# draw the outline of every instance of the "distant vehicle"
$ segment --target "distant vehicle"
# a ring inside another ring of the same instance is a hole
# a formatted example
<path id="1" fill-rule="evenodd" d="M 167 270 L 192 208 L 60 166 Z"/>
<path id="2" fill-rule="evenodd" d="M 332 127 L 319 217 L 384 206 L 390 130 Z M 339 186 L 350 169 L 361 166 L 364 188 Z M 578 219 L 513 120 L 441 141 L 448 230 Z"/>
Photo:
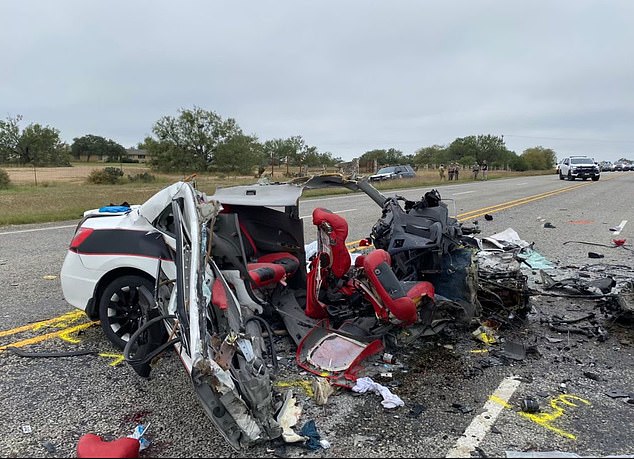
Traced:
<path id="1" fill-rule="evenodd" d="M 408 165 L 397 165 L 395 166 L 390 166 L 379 169 L 379 170 L 376 174 L 369 176 L 369 181 L 378 181 L 394 179 L 407 178 L 411 178 L 416 176 L 416 174 L 412 167 Z"/>
<path id="2" fill-rule="evenodd" d="M 584 156 L 571 156 L 564 158 L 560 166 L 559 175 L 560 180 L 568 179 L 569 180 L 574 180 L 581 177 L 584 181 L 591 177 L 593 181 L 598 181 L 600 177 L 600 168 L 591 157 Z"/>
<path id="3" fill-rule="evenodd" d="M 603 161 L 599 164 L 601 172 L 609 172 L 614 170 L 614 165 L 609 161 Z"/>
<path id="4" fill-rule="evenodd" d="M 627 171 L 632 170 L 632 166 L 630 163 L 626 162 L 618 162 L 614 164 L 614 170 L 617 171 Z"/>

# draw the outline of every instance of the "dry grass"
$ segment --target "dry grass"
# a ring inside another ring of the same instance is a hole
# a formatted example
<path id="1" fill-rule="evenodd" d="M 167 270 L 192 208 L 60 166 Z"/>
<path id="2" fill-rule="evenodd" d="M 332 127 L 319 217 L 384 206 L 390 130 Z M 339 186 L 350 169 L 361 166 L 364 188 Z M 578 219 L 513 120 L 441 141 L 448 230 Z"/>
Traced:
<path id="1" fill-rule="evenodd" d="M 86 184 L 86 178 L 92 170 L 115 165 L 99 163 L 89 165 L 81 164 L 68 168 L 42 168 L 36 170 L 38 187 L 34 185 L 34 173 L 32 168 L 6 168 L 13 185 L 8 189 L 0 191 L 0 225 L 7 225 L 72 220 L 81 218 L 85 210 L 111 204 L 120 204 L 126 201 L 131 204 L 140 204 L 162 188 L 184 177 L 180 175 L 171 175 L 151 173 L 157 177 L 157 181 L 150 183 L 127 182 L 117 185 L 96 185 Z M 437 171 L 419 171 L 416 178 L 385 182 L 376 185 L 378 189 L 385 189 L 436 186 L 440 183 Z M 211 195 L 217 187 L 253 183 L 257 180 L 252 177 L 221 177 L 209 175 L 198 175 L 196 178 L 197 188 Z M 123 164 L 125 175 L 135 175 L 150 170 L 142 164 Z M 322 196 L 350 192 L 342 189 L 309 190 L 304 196 Z M 522 175 L 535 175 L 535 173 L 520 173 L 497 171 L 490 171 L 489 179 Z M 275 180 L 284 181 L 283 175 L 276 170 Z M 467 180 L 467 174 L 462 174 L 460 182 Z"/>

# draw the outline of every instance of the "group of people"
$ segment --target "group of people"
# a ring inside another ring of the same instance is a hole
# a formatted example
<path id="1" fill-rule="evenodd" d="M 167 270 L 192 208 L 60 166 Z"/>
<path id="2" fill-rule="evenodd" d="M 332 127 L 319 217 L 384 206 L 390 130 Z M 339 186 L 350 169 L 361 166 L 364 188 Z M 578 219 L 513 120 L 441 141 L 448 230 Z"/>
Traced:
<path id="1" fill-rule="evenodd" d="M 473 180 L 477 180 L 480 172 L 482 171 L 481 180 L 488 180 L 488 166 L 486 160 L 483 160 L 481 165 L 476 161 L 472 167 Z M 447 169 L 448 175 L 448 181 L 457 180 L 459 179 L 460 164 L 456 163 L 450 163 Z M 442 182 L 445 178 L 445 168 L 444 164 L 440 164 L 439 171 L 440 179 Z"/>
<path id="2" fill-rule="evenodd" d="M 488 166 L 486 160 L 483 160 L 482 165 L 481 165 L 476 161 L 472 167 L 473 179 L 476 180 L 478 179 L 478 174 L 482 171 L 481 180 L 487 180 L 488 178 Z"/>
<path id="3" fill-rule="evenodd" d="M 452 181 L 453 180 L 458 180 L 459 178 L 460 165 L 456 163 L 449 164 L 447 169 L 448 175 L 448 180 Z M 440 179 L 441 181 L 445 179 L 445 167 L 442 163 L 439 168 Z"/>

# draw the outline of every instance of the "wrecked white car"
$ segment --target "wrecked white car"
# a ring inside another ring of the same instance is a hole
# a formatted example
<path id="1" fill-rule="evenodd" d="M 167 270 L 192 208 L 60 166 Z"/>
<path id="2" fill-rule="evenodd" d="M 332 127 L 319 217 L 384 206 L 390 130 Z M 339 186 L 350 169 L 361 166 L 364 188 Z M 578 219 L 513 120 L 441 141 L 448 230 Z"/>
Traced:
<path id="1" fill-rule="evenodd" d="M 276 368 L 271 323 L 282 322 L 296 349 L 296 362 L 303 369 L 329 379 L 329 383 L 350 388 L 368 372 L 363 361 L 387 348 L 404 345 L 419 337 L 436 334 L 449 322 L 468 321 L 481 311 L 477 288 L 476 244 L 466 233 L 475 232 L 451 218 L 437 191 L 430 192 L 418 202 L 385 197 L 367 182 L 332 175 L 314 177 L 300 183 L 266 184 L 219 189 L 213 197 L 197 191 L 191 183 L 181 182 L 170 187 L 171 203 L 159 213 L 168 224 L 167 231 L 153 231 L 163 236 L 170 257 L 159 257 L 153 289 L 141 284 L 137 290 L 140 323 L 125 345 L 124 357 L 141 376 L 149 376 L 153 359 L 170 346 L 175 346 L 207 414 L 234 449 L 283 436 L 279 406 L 275 406 L 270 372 Z M 337 186 L 367 193 L 380 207 L 381 215 L 361 253 L 352 256 L 346 245 L 348 228 L 346 220 L 322 207 L 313 210 L 312 221 L 318 233 L 317 252 L 306 262 L 303 225 L 299 215 L 299 199 L 304 189 Z M 512 299 L 524 306 L 525 297 Z"/>

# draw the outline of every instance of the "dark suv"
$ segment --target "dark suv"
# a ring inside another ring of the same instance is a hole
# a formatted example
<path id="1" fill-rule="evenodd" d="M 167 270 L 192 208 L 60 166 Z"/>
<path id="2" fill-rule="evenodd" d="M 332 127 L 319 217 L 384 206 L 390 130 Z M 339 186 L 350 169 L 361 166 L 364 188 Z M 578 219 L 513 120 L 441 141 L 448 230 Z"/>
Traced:
<path id="1" fill-rule="evenodd" d="M 391 179 L 404 178 L 411 178 L 416 176 L 416 174 L 412 167 L 408 165 L 398 165 L 394 166 L 390 166 L 379 169 L 377 173 L 368 177 L 370 181 L 378 181 Z"/>

